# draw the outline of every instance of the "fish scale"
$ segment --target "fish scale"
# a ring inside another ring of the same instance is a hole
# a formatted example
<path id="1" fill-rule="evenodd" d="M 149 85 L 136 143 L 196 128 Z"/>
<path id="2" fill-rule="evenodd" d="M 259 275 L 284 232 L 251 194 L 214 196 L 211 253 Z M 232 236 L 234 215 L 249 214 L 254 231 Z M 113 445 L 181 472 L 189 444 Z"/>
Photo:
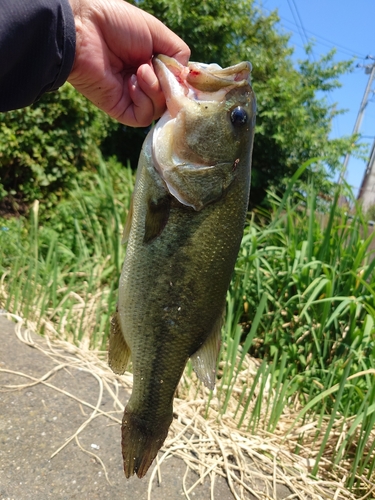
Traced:
<path id="1" fill-rule="evenodd" d="M 250 166 L 255 110 L 255 101 L 248 79 L 235 80 L 237 74 L 245 75 L 248 62 L 224 70 L 222 76 L 216 65 L 212 75 L 209 67 L 193 66 L 195 90 L 186 98 L 186 88 L 176 97 L 176 81 L 185 77 L 184 86 L 190 86 L 187 70 L 169 58 L 159 55 L 154 65 L 167 100 L 168 113 L 149 134 L 145 141 L 140 157 L 132 203 L 127 249 L 119 289 L 118 311 L 113 320 L 109 348 L 109 362 L 115 372 L 122 373 L 131 356 L 133 372 L 133 391 L 125 410 L 122 427 L 122 445 L 125 475 L 129 477 L 134 474 L 143 477 L 164 441 L 173 418 L 173 397 L 189 356 L 198 375 L 209 388 L 213 389 L 217 358 L 220 347 L 220 333 L 225 305 L 225 299 L 241 240 L 248 202 L 250 182 Z M 239 107 L 243 123 L 239 124 L 231 111 Z M 199 71 L 203 74 L 204 92 L 200 94 Z"/>

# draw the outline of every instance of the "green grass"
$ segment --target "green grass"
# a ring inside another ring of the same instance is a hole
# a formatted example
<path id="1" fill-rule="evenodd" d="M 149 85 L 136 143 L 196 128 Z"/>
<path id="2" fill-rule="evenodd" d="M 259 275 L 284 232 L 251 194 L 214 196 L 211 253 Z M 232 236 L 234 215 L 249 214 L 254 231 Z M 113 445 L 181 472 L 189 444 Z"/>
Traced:
<path id="1" fill-rule="evenodd" d="M 254 433 L 259 426 L 270 432 L 277 432 L 280 415 L 288 411 L 293 413 L 293 423 L 285 437 L 297 452 L 304 444 L 312 447 L 311 456 L 315 462 L 311 472 L 317 474 L 323 458 L 329 459 L 331 472 L 346 462 L 349 467 L 348 486 L 362 492 L 363 478 L 374 479 L 375 365 L 374 292 L 375 288 L 373 240 L 360 208 L 356 206 L 352 215 L 338 207 L 339 191 L 335 194 L 327 214 L 317 213 L 315 205 L 316 193 L 311 185 L 306 198 L 297 200 L 290 196 L 283 201 L 274 196 L 274 210 L 267 216 L 268 220 L 264 224 L 264 214 L 253 214 L 246 228 L 234 276 L 228 296 L 228 309 L 226 331 L 228 336 L 226 356 L 219 393 L 225 412 L 232 397 L 234 387 L 240 386 L 242 364 L 247 354 L 263 360 L 251 385 L 244 384 L 234 412 L 239 426 L 244 425 Z M 314 436 L 300 434 L 297 441 L 290 433 L 302 428 L 308 423 L 314 423 Z M 274 390 L 266 389 L 266 383 Z"/>
<path id="2" fill-rule="evenodd" d="M 232 416 L 238 427 L 255 433 L 260 429 L 282 436 L 290 450 L 312 460 L 311 475 L 345 478 L 347 487 L 363 496 L 375 481 L 375 279 L 374 238 L 359 207 L 355 205 L 351 214 L 337 205 L 341 191 L 336 192 L 324 213 L 316 207 L 317 194 L 312 184 L 302 196 L 295 189 L 295 182 L 306 167 L 304 164 L 291 181 L 282 200 L 270 192 L 269 199 L 273 207 L 269 212 L 260 211 L 250 214 L 227 299 L 227 314 L 223 331 L 224 339 L 218 371 L 217 394 L 222 412 Z M 117 286 L 124 255 L 121 239 L 122 228 L 129 205 L 133 183 L 132 172 L 111 160 L 107 166 L 103 161 L 96 175 L 81 173 L 69 198 L 44 220 L 39 220 L 36 202 L 28 220 L 0 220 L 0 307 L 21 315 L 40 331 L 53 328 L 57 335 L 76 343 L 83 342 L 94 348 L 106 349 L 110 318 L 117 300 Z"/>
<path id="3" fill-rule="evenodd" d="M 78 177 L 76 188 L 70 193 L 70 199 L 60 204 L 48 220 L 38 221 L 38 202 L 34 204 L 29 220 L 3 220 L 0 224 L 3 228 L 0 234 L 0 270 L 2 277 L 2 289 L 1 306 L 32 321 L 38 330 L 43 330 L 46 323 L 52 323 L 59 335 L 76 343 L 84 341 L 94 348 L 105 348 L 109 332 L 110 318 L 115 309 L 118 281 L 125 252 L 121 242 L 123 225 L 130 201 L 133 183 L 132 171 L 112 161 L 108 166 L 103 161 L 96 175 L 84 173 Z"/>

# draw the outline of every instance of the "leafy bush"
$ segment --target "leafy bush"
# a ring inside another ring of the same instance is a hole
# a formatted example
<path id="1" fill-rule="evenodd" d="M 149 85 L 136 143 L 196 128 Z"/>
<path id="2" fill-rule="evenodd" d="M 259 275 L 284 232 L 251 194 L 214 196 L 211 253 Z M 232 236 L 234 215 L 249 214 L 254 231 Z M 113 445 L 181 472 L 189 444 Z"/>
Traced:
<path id="1" fill-rule="evenodd" d="M 38 102 L 31 107 L 0 114 L 0 210 L 6 213 L 11 212 L 24 213 L 29 204 L 38 198 L 43 209 L 53 206 L 64 194 L 72 188 L 72 183 L 80 170 L 95 167 L 99 161 L 98 146 L 108 133 L 112 125 L 111 120 L 66 83 L 59 91 L 47 94 Z"/>

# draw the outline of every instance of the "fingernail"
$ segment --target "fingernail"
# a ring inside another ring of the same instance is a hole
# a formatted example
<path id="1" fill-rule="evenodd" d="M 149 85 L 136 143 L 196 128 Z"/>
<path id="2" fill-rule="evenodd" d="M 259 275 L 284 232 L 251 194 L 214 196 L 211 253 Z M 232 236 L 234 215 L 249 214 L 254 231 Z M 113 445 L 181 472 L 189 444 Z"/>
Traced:
<path id="1" fill-rule="evenodd" d="M 132 74 L 130 78 L 130 82 L 134 87 L 137 86 L 137 78 L 135 74 Z"/>

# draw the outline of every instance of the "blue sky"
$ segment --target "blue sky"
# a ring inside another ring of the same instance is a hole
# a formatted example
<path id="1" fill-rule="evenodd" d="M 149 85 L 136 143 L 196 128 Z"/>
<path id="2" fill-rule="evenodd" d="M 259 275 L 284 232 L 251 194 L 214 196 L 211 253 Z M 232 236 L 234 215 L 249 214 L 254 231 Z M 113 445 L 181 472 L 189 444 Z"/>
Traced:
<path id="1" fill-rule="evenodd" d="M 375 56 L 375 0 L 255 0 L 256 5 L 261 6 L 266 14 L 277 9 L 281 19 L 279 26 L 280 30 L 291 34 L 290 44 L 295 48 L 294 58 L 305 58 L 303 48 L 305 44 L 306 36 L 314 42 L 313 54 L 317 60 L 321 54 L 325 54 L 333 47 L 337 48 L 336 60 L 346 60 L 356 56 L 356 64 L 367 65 L 375 61 L 364 59 L 368 55 Z M 364 67 L 357 67 L 353 73 L 341 77 L 342 88 L 329 93 L 329 103 L 337 103 L 339 109 L 347 109 L 346 113 L 337 117 L 334 121 L 332 129 L 332 137 L 347 135 L 352 133 L 368 80 Z M 364 141 L 371 145 L 375 134 L 375 95 L 373 95 L 366 108 L 360 131 Z M 350 157 L 346 178 L 356 194 L 361 183 L 366 166 L 366 162 Z M 371 88 L 375 90 L 375 82 Z"/>

